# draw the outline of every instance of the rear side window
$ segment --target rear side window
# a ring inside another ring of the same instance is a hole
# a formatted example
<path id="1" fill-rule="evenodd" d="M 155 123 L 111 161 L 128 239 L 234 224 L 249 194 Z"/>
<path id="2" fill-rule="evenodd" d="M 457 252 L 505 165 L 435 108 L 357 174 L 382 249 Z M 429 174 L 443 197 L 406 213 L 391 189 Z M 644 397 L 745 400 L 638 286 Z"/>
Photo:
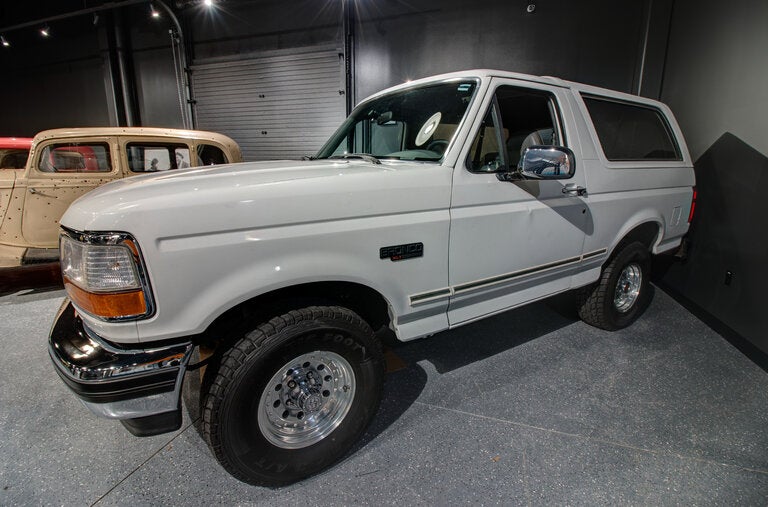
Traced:
<path id="1" fill-rule="evenodd" d="M 224 153 L 220 148 L 212 145 L 201 144 L 197 146 L 197 155 L 201 165 L 210 165 L 225 164 L 228 162 Z"/>
<path id="2" fill-rule="evenodd" d="M 188 146 L 184 144 L 150 143 L 128 143 L 126 149 L 129 167 L 132 172 L 152 172 L 169 170 L 173 169 L 190 167 L 190 151 Z"/>
<path id="3" fill-rule="evenodd" d="M 641 105 L 607 100 L 584 95 L 584 100 L 591 117 L 604 153 L 607 159 L 613 161 L 656 160 L 666 161 L 681 160 L 681 154 L 674 140 L 670 127 L 659 110 Z"/>
<path id="4" fill-rule="evenodd" d="M 0 168 L 21 169 L 25 168 L 26 163 L 29 152 L 29 150 L 19 149 L 0 149 Z"/>

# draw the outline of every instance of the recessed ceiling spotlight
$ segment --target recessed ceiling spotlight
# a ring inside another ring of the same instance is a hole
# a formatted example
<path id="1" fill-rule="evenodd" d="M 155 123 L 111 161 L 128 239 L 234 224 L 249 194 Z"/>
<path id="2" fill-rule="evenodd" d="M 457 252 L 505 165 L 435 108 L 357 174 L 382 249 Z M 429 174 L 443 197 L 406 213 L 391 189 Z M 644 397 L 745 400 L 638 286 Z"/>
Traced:
<path id="1" fill-rule="evenodd" d="M 50 27 L 47 25 L 46 25 L 40 29 L 40 34 L 44 37 L 49 37 L 50 35 Z"/>
<path id="2" fill-rule="evenodd" d="M 212 1 L 214 0 L 204 0 L 203 3 L 206 7 L 212 7 L 214 2 Z"/>
<path id="3" fill-rule="evenodd" d="M 152 18 L 159 18 L 160 16 L 160 14 L 155 7 L 153 3 L 150 3 L 150 13 Z"/>

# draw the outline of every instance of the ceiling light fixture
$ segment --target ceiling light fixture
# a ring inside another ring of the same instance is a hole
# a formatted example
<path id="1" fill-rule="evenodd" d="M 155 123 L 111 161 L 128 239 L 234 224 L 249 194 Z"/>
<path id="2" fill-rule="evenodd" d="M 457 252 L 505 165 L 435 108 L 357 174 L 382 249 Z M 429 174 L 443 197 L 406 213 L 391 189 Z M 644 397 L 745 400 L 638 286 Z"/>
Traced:
<path id="1" fill-rule="evenodd" d="M 152 18 L 160 18 L 160 13 L 155 7 L 153 3 L 150 3 L 150 13 Z"/>
<path id="2" fill-rule="evenodd" d="M 5 47 L 10 47 L 11 44 L 10 43 L 4 36 L 0 36 L 0 43 Z"/>
<path id="3" fill-rule="evenodd" d="M 47 25 L 46 25 L 40 29 L 40 34 L 44 37 L 49 37 L 50 35 L 50 27 Z"/>
<path id="4" fill-rule="evenodd" d="M 204 0 L 203 3 L 206 7 L 212 7 L 213 5 L 213 0 Z"/>

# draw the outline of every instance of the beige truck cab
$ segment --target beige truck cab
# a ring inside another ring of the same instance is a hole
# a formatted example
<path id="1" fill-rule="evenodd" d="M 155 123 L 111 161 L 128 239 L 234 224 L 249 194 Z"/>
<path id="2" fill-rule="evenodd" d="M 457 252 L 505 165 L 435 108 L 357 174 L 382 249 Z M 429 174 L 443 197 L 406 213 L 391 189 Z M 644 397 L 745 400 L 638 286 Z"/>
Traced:
<path id="1" fill-rule="evenodd" d="M 210 132 L 159 128 L 99 128 L 51 129 L 41 132 L 34 137 L 26 167 L 21 169 L 3 169 L 0 173 L 0 268 L 56 260 L 58 256 L 59 219 L 73 201 L 96 187 L 118 179 L 141 174 L 198 166 L 233 163 L 242 161 L 240 148 L 235 141 L 224 135 Z"/>

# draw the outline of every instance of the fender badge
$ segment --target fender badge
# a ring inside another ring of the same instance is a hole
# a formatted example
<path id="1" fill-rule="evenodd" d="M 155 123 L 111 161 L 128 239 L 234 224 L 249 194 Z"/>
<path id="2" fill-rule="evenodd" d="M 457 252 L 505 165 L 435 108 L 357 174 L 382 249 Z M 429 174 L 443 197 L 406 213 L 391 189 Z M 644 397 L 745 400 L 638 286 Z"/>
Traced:
<path id="1" fill-rule="evenodd" d="M 392 261 L 397 261 L 419 257 L 423 257 L 424 248 L 423 243 L 419 242 L 420 243 L 415 243 L 391 246 L 384 247 L 380 248 L 380 259 L 384 259 L 388 258 Z"/>

